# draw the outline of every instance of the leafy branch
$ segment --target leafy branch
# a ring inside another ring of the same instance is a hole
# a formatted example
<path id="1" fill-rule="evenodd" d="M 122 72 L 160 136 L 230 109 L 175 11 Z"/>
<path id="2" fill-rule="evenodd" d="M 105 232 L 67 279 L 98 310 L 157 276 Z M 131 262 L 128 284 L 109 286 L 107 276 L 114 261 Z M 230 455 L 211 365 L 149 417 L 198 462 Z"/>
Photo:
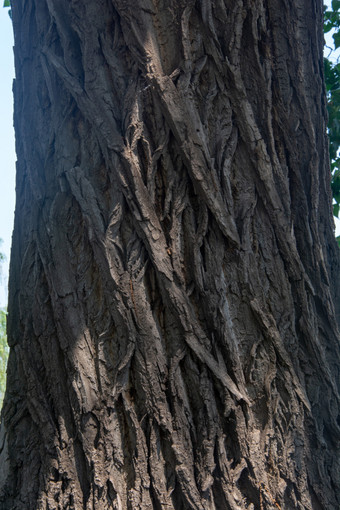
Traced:
<path id="1" fill-rule="evenodd" d="M 330 9 L 324 7 L 324 34 L 328 33 L 333 30 L 332 39 L 333 37 L 333 48 L 329 48 L 330 52 L 328 57 L 324 57 L 324 68 L 327 97 L 328 121 L 329 151 L 332 177 L 331 182 L 333 197 L 333 215 L 339 218 L 340 208 L 340 114 L 340 63 L 337 61 L 334 62 L 329 58 L 334 51 L 340 48 L 340 0 L 332 0 Z M 337 239 L 340 247 L 340 235 Z"/>

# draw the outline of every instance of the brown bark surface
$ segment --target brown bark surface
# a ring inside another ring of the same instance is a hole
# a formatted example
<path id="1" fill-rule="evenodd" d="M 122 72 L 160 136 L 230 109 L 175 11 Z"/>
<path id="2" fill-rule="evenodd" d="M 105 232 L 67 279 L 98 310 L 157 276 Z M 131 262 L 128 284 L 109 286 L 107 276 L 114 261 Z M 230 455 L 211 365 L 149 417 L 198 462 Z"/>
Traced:
<path id="1" fill-rule="evenodd" d="M 337 326 L 335 304 L 339 307 L 339 254 L 333 234 L 322 62 L 322 1 L 316 0 L 13 0 L 16 70 L 14 89 L 17 148 L 17 201 L 11 265 L 8 337 L 11 348 L 0 438 L 0 507 L 4 510 L 161 510 L 234 510 L 239 509 L 334 510 L 340 507 L 339 332 Z"/>

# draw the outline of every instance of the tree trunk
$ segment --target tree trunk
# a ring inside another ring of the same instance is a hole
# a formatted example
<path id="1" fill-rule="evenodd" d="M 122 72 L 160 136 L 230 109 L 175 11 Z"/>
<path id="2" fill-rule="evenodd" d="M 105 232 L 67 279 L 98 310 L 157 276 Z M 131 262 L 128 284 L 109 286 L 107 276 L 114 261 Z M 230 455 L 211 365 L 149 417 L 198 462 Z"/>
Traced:
<path id="1" fill-rule="evenodd" d="M 322 0 L 110 0 L 12 0 L 17 78 L 14 85 L 17 147 L 17 201 L 11 263 L 8 336 L 11 349 L 0 439 L 0 500 L 2 510 L 117 509 L 144 510 L 335 509 L 340 507 L 339 334 L 334 303 L 339 307 L 339 253 L 333 234 L 323 75 Z"/>

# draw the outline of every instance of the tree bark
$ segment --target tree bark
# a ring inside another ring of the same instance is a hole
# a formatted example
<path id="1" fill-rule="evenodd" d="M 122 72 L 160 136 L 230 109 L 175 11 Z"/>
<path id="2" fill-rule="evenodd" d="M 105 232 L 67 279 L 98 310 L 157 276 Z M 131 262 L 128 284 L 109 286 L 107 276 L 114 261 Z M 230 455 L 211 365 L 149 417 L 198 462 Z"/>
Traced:
<path id="1" fill-rule="evenodd" d="M 238 509 L 333 510 L 340 507 L 339 329 L 339 252 L 334 238 L 331 204 L 323 67 L 322 0 L 171 0 L 167 2 L 147 0 L 13 0 L 16 72 L 14 87 L 17 149 L 17 199 L 10 274 L 8 339 L 11 347 L 0 440 L 0 500 L 2 510 L 113 509 L 234 510 Z"/>

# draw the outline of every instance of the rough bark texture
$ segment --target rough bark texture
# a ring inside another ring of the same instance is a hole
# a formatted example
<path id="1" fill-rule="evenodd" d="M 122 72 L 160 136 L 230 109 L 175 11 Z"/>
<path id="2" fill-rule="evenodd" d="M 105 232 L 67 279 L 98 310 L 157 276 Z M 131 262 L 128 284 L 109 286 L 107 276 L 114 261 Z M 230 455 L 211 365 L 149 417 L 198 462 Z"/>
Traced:
<path id="1" fill-rule="evenodd" d="M 17 202 L 11 266 L 8 334 L 11 350 L 0 440 L 0 505 L 3 510 L 83 509 L 178 510 L 268 509 L 333 510 L 340 507 L 339 335 L 333 303 L 339 303 L 339 256 L 332 229 L 324 88 L 322 78 L 322 2 L 316 0 L 13 0 L 16 69 L 15 92 L 15 122 L 17 141 Z"/>

